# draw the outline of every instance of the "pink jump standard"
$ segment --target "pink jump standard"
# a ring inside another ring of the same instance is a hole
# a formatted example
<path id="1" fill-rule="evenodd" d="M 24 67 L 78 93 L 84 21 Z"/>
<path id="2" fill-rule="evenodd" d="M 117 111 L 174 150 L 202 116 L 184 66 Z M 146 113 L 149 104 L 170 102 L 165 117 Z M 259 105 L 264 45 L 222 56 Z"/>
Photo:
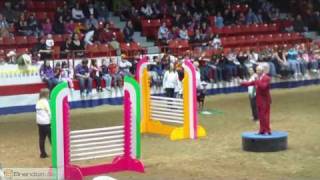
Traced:
<path id="1" fill-rule="evenodd" d="M 51 97 L 51 101 L 52 121 L 51 125 L 52 133 L 52 157 L 53 179 L 58 180 L 82 180 L 85 176 L 89 176 L 113 172 L 123 171 L 130 170 L 128 171 L 144 172 L 144 165 L 138 160 L 140 157 L 140 103 L 139 105 L 140 96 L 139 85 L 133 78 L 125 77 L 123 102 L 124 106 L 124 126 L 118 126 L 70 131 L 68 95 L 69 91 L 66 83 L 59 84 L 52 92 Z M 87 166 L 79 166 L 74 164 L 74 162 L 93 159 L 103 158 L 105 157 L 114 157 L 113 161 L 109 163 Z"/>

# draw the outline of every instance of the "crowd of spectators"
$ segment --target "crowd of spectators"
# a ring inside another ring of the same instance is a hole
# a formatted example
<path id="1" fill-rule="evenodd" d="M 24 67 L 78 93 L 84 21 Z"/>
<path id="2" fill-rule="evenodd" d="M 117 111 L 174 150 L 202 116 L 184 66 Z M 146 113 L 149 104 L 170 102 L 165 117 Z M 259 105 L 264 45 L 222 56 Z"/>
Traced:
<path id="1" fill-rule="evenodd" d="M 320 52 L 319 45 L 315 43 L 309 44 L 300 43 L 291 47 L 281 46 L 276 46 L 261 50 L 248 49 L 247 51 L 232 49 L 228 52 L 209 57 L 203 53 L 199 55 L 188 52 L 183 56 L 175 56 L 168 54 L 162 54 L 155 56 L 150 56 L 149 60 L 152 64 L 148 67 L 151 84 L 159 90 L 164 87 L 165 75 L 168 70 L 177 74 L 180 81 L 183 79 L 183 71 L 182 64 L 185 59 L 190 59 L 200 65 L 199 66 L 200 80 L 210 83 L 230 82 L 236 80 L 247 80 L 250 78 L 249 73 L 249 69 L 255 69 L 261 63 L 267 64 L 269 68 L 269 75 L 274 78 L 278 78 L 286 79 L 291 78 L 295 79 L 300 78 L 307 78 L 313 74 L 318 74 L 320 67 Z M 49 89 L 59 82 L 64 81 L 68 82 L 70 87 L 74 87 L 70 79 L 76 79 L 79 81 L 80 91 L 82 98 L 86 95 L 90 96 L 94 81 L 96 86 L 97 92 L 102 92 L 104 89 L 110 91 L 113 86 L 116 91 L 120 90 L 123 84 L 123 77 L 127 75 L 132 76 L 135 74 L 135 67 L 141 55 L 131 59 L 123 54 L 121 60 L 114 58 L 97 60 L 92 58 L 90 62 L 85 59 L 73 69 L 68 68 L 65 61 L 61 67 L 59 62 L 53 69 L 49 64 L 45 62 L 39 71 L 43 81 L 48 83 Z M 172 95 L 171 91 L 167 93 Z"/>

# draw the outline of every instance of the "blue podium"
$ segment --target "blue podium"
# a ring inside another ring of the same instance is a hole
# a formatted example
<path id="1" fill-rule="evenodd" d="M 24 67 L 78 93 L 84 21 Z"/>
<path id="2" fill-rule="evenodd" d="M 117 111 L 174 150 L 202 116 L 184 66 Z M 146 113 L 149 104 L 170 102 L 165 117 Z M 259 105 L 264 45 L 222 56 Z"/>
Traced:
<path id="1" fill-rule="evenodd" d="M 256 132 L 246 132 L 242 133 L 242 146 L 243 150 L 247 151 L 256 152 L 273 152 L 285 150 L 287 149 L 287 145 L 288 133 L 283 131 L 272 131 L 272 135 L 266 135 L 268 134 L 261 135 Z"/>

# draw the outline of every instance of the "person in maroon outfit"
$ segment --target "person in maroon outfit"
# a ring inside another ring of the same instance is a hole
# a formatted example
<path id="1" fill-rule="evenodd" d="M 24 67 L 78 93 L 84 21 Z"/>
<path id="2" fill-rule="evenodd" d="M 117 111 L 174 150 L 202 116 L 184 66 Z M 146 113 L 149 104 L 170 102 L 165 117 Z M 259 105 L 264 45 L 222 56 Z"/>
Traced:
<path id="1" fill-rule="evenodd" d="M 249 82 L 242 82 L 241 85 L 246 87 L 249 86 L 254 85 L 256 89 L 256 99 L 258 114 L 258 116 L 260 124 L 259 134 L 267 134 L 271 135 L 270 122 L 270 106 L 271 102 L 270 89 L 270 84 L 271 78 L 267 75 L 266 71 L 266 67 L 259 65 L 257 68 L 257 72 L 258 76 L 256 80 Z"/>

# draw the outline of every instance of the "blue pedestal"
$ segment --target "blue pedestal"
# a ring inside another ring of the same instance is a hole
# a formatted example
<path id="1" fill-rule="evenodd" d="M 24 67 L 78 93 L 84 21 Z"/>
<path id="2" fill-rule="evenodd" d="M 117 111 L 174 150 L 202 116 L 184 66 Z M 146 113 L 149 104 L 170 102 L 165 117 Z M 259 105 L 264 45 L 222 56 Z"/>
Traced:
<path id="1" fill-rule="evenodd" d="M 274 152 L 284 150 L 288 149 L 287 148 L 287 143 L 288 133 L 283 131 L 273 131 L 271 135 L 260 135 L 256 133 L 258 132 L 246 132 L 242 133 L 242 146 L 243 150 L 247 151 L 256 152 Z"/>

